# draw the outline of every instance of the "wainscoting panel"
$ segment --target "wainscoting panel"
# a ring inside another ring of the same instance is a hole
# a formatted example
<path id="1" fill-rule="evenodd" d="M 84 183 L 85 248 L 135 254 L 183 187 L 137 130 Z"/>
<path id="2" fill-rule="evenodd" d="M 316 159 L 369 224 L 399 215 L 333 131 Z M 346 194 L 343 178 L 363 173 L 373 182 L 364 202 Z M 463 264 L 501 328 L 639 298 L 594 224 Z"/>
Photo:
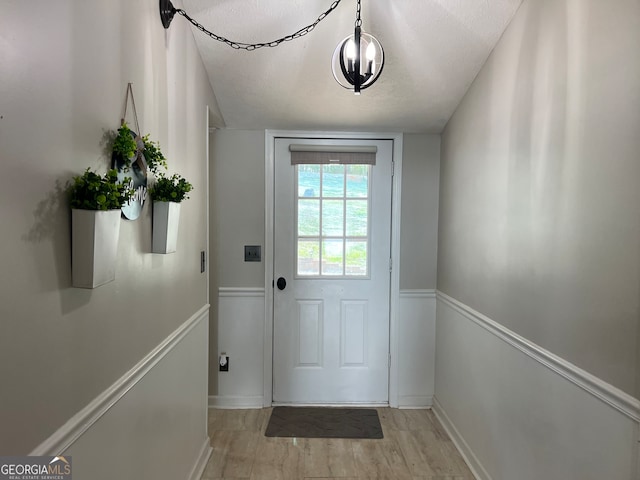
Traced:
<path id="1" fill-rule="evenodd" d="M 74 478 L 95 480 L 134 479 L 196 480 L 200 478 L 211 452 L 207 430 L 207 380 L 209 309 L 208 304 L 188 320 L 128 372 L 33 451 L 30 455 L 72 455 Z"/>
<path id="2" fill-rule="evenodd" d="M 264 333 L 265 329 L 264 302 L 264 288 L 220 288 L 219 293 L 218 330 L 218 354 L 224 352 L 230 356 L 229 372 L 218 372 L 218 395 L 209 397 L 209 406 L 215 408 L 260 408 L 265 404 L 270 404 L 271 399 L 265 399 L 263 393 Z M 398 324 L 399 328 L 398 344 L 399 408 L 422 408 L 431 406 L 434 392 L 435 336 L 435 290 L 403 290 L 400 295 Z"/>
<path id="3" fill-rule="evenodd" d="M 399 408 L 422 408 L 431 406 L 434 394 L 435 354 L 436 294 L 434 290 L 400 290 L 398 327 L 399 331 L 398 367 L 399 381 L 398 404 Z"/>
<path id="4" fill-rule="evenodd" d="M 523 480 L 556 479 L 595 480 L 608 479 L 637 480 L 638 421 L 640 417 L 640 402 L 621 391 L 523 338 L 445 294 L 437 293 L 437 340 L 434 410 L 479 480 Z"/>
<path id="5" fill-rule="evenodd" d="M 263 378 L 265 315 L 264 288 L 220 288 L 218 302 L 218 355 L 224 351 L 229 357 L 229 372 L 218 372 L 218 395 L 209 397 L 209 406 L 219 408 L 263 408 Z"/>

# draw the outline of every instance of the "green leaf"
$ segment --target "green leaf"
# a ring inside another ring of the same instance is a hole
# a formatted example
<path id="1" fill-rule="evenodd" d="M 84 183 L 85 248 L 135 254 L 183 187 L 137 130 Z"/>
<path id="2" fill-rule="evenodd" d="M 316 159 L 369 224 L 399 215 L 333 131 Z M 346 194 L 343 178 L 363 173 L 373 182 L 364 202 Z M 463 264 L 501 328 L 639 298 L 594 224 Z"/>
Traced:
<path id="1" fill-rule="evenodd" d="M 117 171 L 113 169 L 108 171 L 103 177 L 87 169 L 82 175 L 74 177 L 70 187 L 69 186 L 70 204 L 72 208 L 76 208 L 92 210 L 102 210 L 117 209 L 129 201 L 133 193 L 129 186 L 130 179 L 126 178 L 123 183 L 118 182 L 117 175 Z"/>
<path id="2" fill-rule="evenodd" d="M 188 194 L 193 188 L 192 184 L 178 174 L 175 174 L 170 177 L 161 174 L 157 179 L 154 185 L 149 189 L 149 193 L 152 199 L 156 201 L 167 201 L 180 202 L 185 199 L 189 198 Z"/>

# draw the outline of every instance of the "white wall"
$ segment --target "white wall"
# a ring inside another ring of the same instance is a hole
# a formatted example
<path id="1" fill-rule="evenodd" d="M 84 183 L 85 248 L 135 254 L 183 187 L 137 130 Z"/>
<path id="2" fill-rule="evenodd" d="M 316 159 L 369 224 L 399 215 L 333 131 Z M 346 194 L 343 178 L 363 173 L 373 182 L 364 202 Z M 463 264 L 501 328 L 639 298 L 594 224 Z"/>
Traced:
<path id="1" fill-rule="evenodd" d="M 217 372 L 218 389 L 214 392 L 210 392 L 209 404 L 214 407 L 227 408 L 259 408 L 270 403 L 271 399 L 265 401 L 263 392 L 264 332 L 265 317 L 264 310 L 264 288 L 223 288 L 218 291 L 218 340 L 216 356 L 223 352 L 229 356 L 229 372 Z"/>
<path id="2" fill-rule="evenodd" d="M 638 214 L 640 167 L 638 156 L 640 149 L 640 5 L 636 0 L 582 1 L 526 0 L 445 129 L 442 140 L 438 275 L 438 289 L 487 315 L 521 335 L 631 394 L 637 394 L 640 303 L 640 218 Z"/>
<path id="3" fill-rule="evenodd" d="M 638 153 L 640 149 L 640 4 L 634 0 L 603 2 L 596 0 L 525 0 L 445 129 L 442 140 L 439 230 L 436 365 L 436 405 L 481 474 L 479 478 L 508 479 L 556 479 L 637 478 L 638 342 L 640 311 L 640 201 Z M 453 301 L 466 315 L 444 303 L 445 296 Z"/>
<path id="4" fill-rule="evenodd" d="M 403 408 L 411 408 L 432 406 L 435 389 L 436 301 L 435 290 L 424 289 L 400 290 L 398 314 L 398 334 L 400 341 L 400 347 L 398 353 L 398 407 Z"/>
<path id="5" fill-rule="evenodd" d="M 638 422 L 640 418 L 640 402 L 526 340 L 465 305 L 439 293 L 437 307 L 437 348 L 435 413 L 447 429 L 479 480 L 539 480 L 597 480 L 602 479 L 637 480 Z"/>
<path id="6" fill-rule="evenodd" d="M 217 269 L 216 274 L 220 287 L 264 287 L 264 262 L 244 262 L 244 245 L 264 245 L 265 228 L 264 215 L 264 177 L 265 173 L 264 158 L 264 149 L 265 135 L 264 131 L 229 130 L 224 129 L 215 131 L 212 140 L 212 145 L 214 181 L 212 187 L 213 210 L 215 214 L 215 229 L 217 233 L 213 255 L 217 257 Z"/>
<path id="7" fill-rule="evenodd" d="M 437 251 L 440 153 L 440 135 L 424 134 L 403 134 L 401 238 L 400 243 L 400 295 L 398 313 L 399 346 L 398 353 L 398 405 L 405 408 L 431 406 L 434 394 L 435 360 L 435 323 L 436 317 L 435 293 L 437 274 Z"/>
<path id="8" fill-rule="evenodd" d="M 244 262 L 244 245 L 260 245 L 264 248 L 265 225 L 264 218 L 264 131 L 253 131 L 220 129 L 211 135 L 211 201 L 210 208 L 212 265 L 210 287 L 210 297 L 217 307 L 212 313 L 212 328 L 216 335 L 210 345 L 210 360 L 209 393 L 213 405 L 261 406 L 262 402 L 257 403 L 256 395 L 262 396 L 262 357 L 256 358 L 255 353 L 263 350 L 264 314 L 264 262 Z M 232 356 L 229 372 L 218 372 L 217 360 L 222 351 Z M 262 290 L 255 299 L 256 289 Z M 247 310 L 247 302 L 252 304 Z"/>
<path id="9" fill-rule="evenodd" d="M 108 393 L 98 398 L 88 409 L 72 419 L 59 433 L 61 437 L 57 443 L 68 444 L 63 453 L 72 457 L 74 477 L 94 480 L 129 479 L 174 479 L 199 480 L 212 450 L 207 430 L 207 393 L 208 309 L 204 308 L 179 328 L 165 341 L 118 381 Z M 37 448 L 37 454 L 51 454 L 52 448 Z"/>
<path id="10" fill-rule="evenodd" d="M 206 274 L 200 274 L 200 250 L 206 250 L 206 106 L 212 107 L 214 125 L 218 120 L 216 103 L 189 26 L 178 17 L 166 33 L 159 20 L 157 0 L 117 1 L 99 0 L 4 2 L 0 23 L 0 156 L 4 174 L 0 178 L 0 216 L 4 225 L 0 255 L 0 316 L 4 330 L 0 338 L 0 382 L 4 385 L 0 408 L 0 450 L 4 455 L 27 454 L 58 431 L 71 418 L 114 385 L 130 369 L 207 303 Z M 170 172 L 180 172 L 194 184 L 193 196 L 183 204 L 177 253 L 169 255 L 151 255 L 151 209 L 147 205 L 138 221 L 122 220 L 115 281 L 93 290 L 71 288 L 70 215 L 63 185 L 88 166 L 104 172 L 109 164 L 108 134 L 119 126 L 127 83 L 132 81 L 141 128 L 159 142 L 169 161 Z M 134 449 L 145 440 L 143 424 L 133 424 L 127 442 Z M 111 460 L 132 466 L 140 460 L 127 453 L 124 457 Z M 164 379 L 169 386 L 181 373 L 171 369 Z M 186 360 L 195 369 L 200 359 L 196 352 Z M 182 455 L 178 467 L 187 475 L 193 465 L 184 465 Z M 175 404 L 175 415 L 192 415 Z M 192 441 L 165 437 L 166 443 Z M 203 432 L 189 432 L 201 441 Z M 200 411 L 204 423 L 207 411 Z"/>
<path id="11" fill-rule="evenodd" d="M 403 134 L 403 143 L 402 212 L 400 256 L 400 286 L 401 290 L 436 289 L 437 271 L 438 212 L 439 198 L 440 135 L 424 134 Z"/>
<path id="12" fill-rule="evenodd" d="M 212 202 L 211 206 L 212 236 L 212 253 L 218 265 L 211 283 L 211 298 L 218 298 L 217 319 L 212 324 L 217 333 L 217 344 L 211 344 L 212 366 L 222 350 L 231 355 L 230 372 L 211 372 L 210 383 L 211 406 L 259 406 L 263 393 L 263 354 L 264 311 L 259 308 L 264 297 L 264 281 L 264 263 L 244 263 L 243 246 L 247 244 L 264 245 L 264 191 L 265 139 L 263 131 L 217 130 L 212 137 Z M 400 405 L 408 407 L 430 405 L 433 396 L 435 324 L 435 300 L 434 293 L 436 278 L 439 155 L 440 138 L 436 135 L 408 134 L 403 136 L 403 201 L 401 243 L 400 282 L 402 290 L 399 306 L 399 373 L 398 396 Z"/>

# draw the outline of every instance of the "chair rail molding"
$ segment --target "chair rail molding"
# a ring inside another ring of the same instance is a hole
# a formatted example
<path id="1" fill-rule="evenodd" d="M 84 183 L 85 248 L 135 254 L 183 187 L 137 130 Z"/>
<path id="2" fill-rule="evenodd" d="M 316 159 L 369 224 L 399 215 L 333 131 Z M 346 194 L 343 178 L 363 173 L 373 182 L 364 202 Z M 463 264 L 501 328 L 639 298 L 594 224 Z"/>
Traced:
<path id="1" fill-rule="evenodd" d="M 36 456 L 52 456 L 69 455 L 74 457 L 74 470 L 80 477 L 101 480 L 112 478 L 150 478 L 163 479 L 182 478 L 196 480 L 202 475 L 212 451 L 207 430 L 207 378 L 209 311 L 210 307 L 207 303 L 178 327 L 128 371 L 35 448 L 29 455 Z M 113 463 L 108 469 L 95 469 L 106 457 Z M 171 456 L 163 455 L 171 445 Z M 126 435 L 126 445 L 121 442 L 122 435 Z"/>
<path id="2" fill-rule="evenodd" d="M 263 297 L 265 294 L 265 289 L 261 287 L 219 287 L 218 291 L 219 297 Z"/>
<path id="3" fill-rule="evenodd" d="M 457 311 L 470 320 L 494 335 L 564 378 L 630 418 L 634 421 L 640 423 L 640 401 L 619 389 L 521 336 L 452 297 L 440 291 L 436 291 L 437 301 L 445 304 Z"/>
<path id="4" fill-rule="evenodd" d="M 169 353 L 202 321 L 207 318 L 210 306 L 207 304 L 200 309 L 162 342 L 158 345 L 118 380 L 72 417 L 60 428 L 28 454 L 32 456 L 41 456 L 45 455 L 52 456 L 60 455 L 96 423 L 121 399 L 133 388 Z"/>

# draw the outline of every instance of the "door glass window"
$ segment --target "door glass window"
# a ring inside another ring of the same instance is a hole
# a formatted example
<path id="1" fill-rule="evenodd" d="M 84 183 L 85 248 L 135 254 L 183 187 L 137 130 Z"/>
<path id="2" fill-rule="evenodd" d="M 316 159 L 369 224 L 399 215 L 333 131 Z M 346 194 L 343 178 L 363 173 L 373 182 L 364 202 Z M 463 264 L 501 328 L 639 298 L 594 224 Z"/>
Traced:
<path id="1" fill-rule="evenodd" d="M 371 165 L 337 164 L 297 164 L 296 169 L 296 263 L 297 276 L 306 277 L 369 277 L 369 262 L 368 258 L 370 223 L 370 181 Z"/>

